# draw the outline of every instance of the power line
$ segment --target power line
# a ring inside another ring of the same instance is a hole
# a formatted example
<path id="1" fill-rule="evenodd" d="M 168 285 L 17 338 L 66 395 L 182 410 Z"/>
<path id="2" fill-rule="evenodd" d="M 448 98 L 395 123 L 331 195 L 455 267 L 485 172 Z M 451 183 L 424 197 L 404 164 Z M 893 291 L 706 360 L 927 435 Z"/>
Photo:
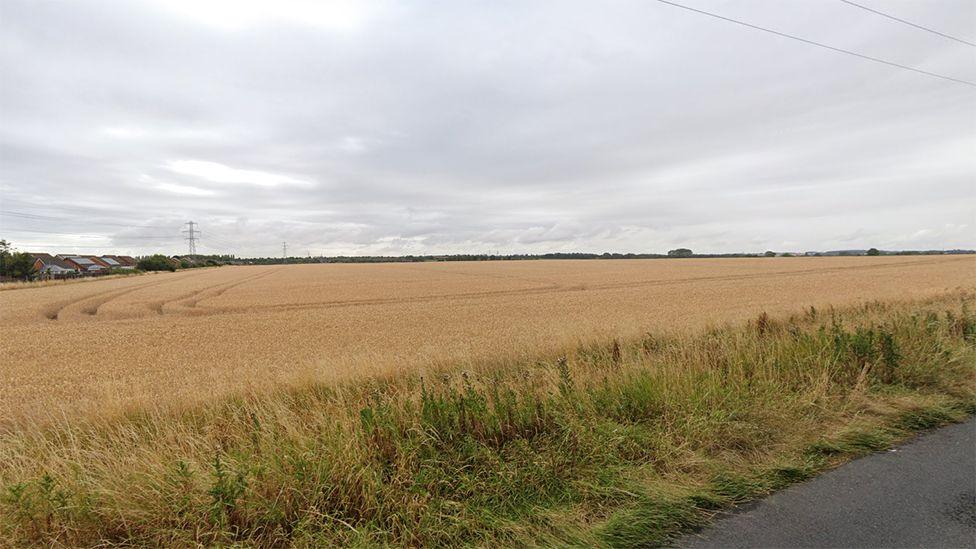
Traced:
<path id="1" fill-rule="evenodd" d="M 839 0 L 842 2 L 861 9 L 913 27 L 941 36 L 969 46 L 976 47 L 976 44 L 941 32 L 903 19 L 891 15 L 869 7 L 847 0 Z"/>
<path id="2" fill-rule="evenodd" d="M 91 223 L 91 219 L 80 219 L 76 222 L 71 221 L 71 216 L 52 216 L 7 210 L 0 209 L 0 217 L 14 217 L 33 220 L 42 220 L 46 221 L 50 220 L 71 223 Z M 150 228 L 171 229 L 172 227 L 153 225 L 140 225 L 106 222 L 99 222 L 96 224 L 101 225 L 117 226 L 131 228 Z"/>
<path id="3" fill-rule="evenodd" d="M 229 242 L 225 240 L 215 237 L 211 234 L 207 237 L 207 242 L 214 244 L 202 243 L 200 244 L 212 250 L 217 251 L 229 251 L 237 248 L 240 244 Z M 226 249 L 221 250 L 213 245 L 215 245 Z"/>
<path id="4" fill-rule="evenodd" d="M 71 244 L 64 245 L 46 244 L 32 244 L 18 245 L 18 248 L 37 248 L 60 249 L 64 249 L 68 248 L 75 249 L 81 248 L 90 249 L 96 249 L 117 250 L 119 246 L 113 245 Z M 156 246 L 150 245 L 129 245 L 128 248 L 140 248 L 144 249 L 149 248 L 157 248 Z"/>
<path id="5" fill-rule="evenodd" d="M 201 241 L 200 245 L 206 249 L 219 253 L 224 254 L 230 251 L 223 245 L 219 245 L 223 247 L 216 247 L 210 244 Z M 208 240 L 212 241 L 213 239 L 208 237 Z"/>
<path id="6" fill-rule="evenodd" d="M 36 244 L 32 243 L 27 245 L 27 247 L 32 248 L 91 248 L 91 246 L 84 244 Z"/>
<path id="7" fill-rule="evenodd" d="M 207 243 L 208 242 L 215 244 L 218 246 L 229 247 L 234 247 L 234 245 L 210 235 L 207 239 Z M 209 248 L 214 249 L 213 245 L 201 242 L 201 244 Z"/>
<path id="8" fill-rule="evenodd" d="M 77 236 L 80 237 L 104 238 L 123 239 L 149 239 L 158 240 L 171 239 L 172 235 L 166 236 L 154 236 L 144 235 L 122 236 L 112 236 L 101 234 L 87 234 L 71 232 L 51 231 L 46 231 L 30 229 L 12 228 L 8 227 L 6 228 L 0 228 L 0 230 L 16 233 L 32 233 Z"/>
<path id="9" fill-rule="evenodd" d="M 233 253 L 238 247 L 238 245 L 216 240 L 211 237 L 208 237 L 207 242 L 210 242 L 210 244 L 206 243 L 201 244 L 213 251 L 225 253 Z"/>
<path id="10" fill-rule="evenodd" d="M 236 244 L 229 242 L 229 241 L 214 237 L 215 236 L 211 235 L 208 238 L 209 240 L 218 244 L 219 245 L 231 247 L 236 246 Z"/>
<path id="11" fill-rule="evenodd" d="M 30 221 L 44 222 L 50 226 L 50 221 L 57 221 L 61 223 L 76 224 L 84 223 L 91 230 L 92 225 L 103 226 L 113 226 L 137 229 L 151 228 L 172 229 L 172 226 L 147 225 L 136 225 L 106 222 L 93 222 L 89 219 L 85 220 L 74 221 L 64 216 L 54 216 L 0 209 L 0 219 L 7 216 Z M 100 235 L 84 233 L 39 230 L 35 229 L 7 228 L 0 227 L 0 230 L 16 233 L 30 233 L 64 235 L 93 238 L 111 238 L 117 241 L 124 241 L 136 239 L 153 240 L 172 240 L 175 235 Z M 181 230 L 185 235 L 184 239 L 188 244 L 189 254 L 196 254 L 196 245 L 201 244 L 200 239 L 202 235 L 196 222 L 188 222 L 183 225 L 187 229 Z M 209 240 L 230 250 L 236 248 L 237 245 L 210 236 Z M 207 248 L 215 249 L 211 245 Z"/>
<path id="12" fill-rule="evenodd" d="M 91 234 L 83 234 L 70 232 L 48 231 L 25 229 L 6 227 L 2 227 L 0 230 L 6 233 L 30 233 L 47 234 L 64 235 L 93 238 L 109 238 L 105 235 Z"/>
<path id="13" fill-rule="evenodd" d="M 684 5 L 668 0 L 657 0 L 658 2 L 743 26 L 801 42 L 833 51 L 850 55 L 860 58 L 895 67 L 925 75 L 966 85 L 976 87 L 976 83 L 923 70 L 844 49 L 763 27 Z"/>
<path id="14" fill-rule="evenodd" d="M 196 241 L 200 232 L 195 230 L 195 221 L 189 221 L 185 224 L 188 228 L 182 231 L 186 235 L 186 240 L 188 244 L 188 255 L 196 255 L 197 252 L 196 247 Z"/>
<path id="15" fill-rule="evenodd" d="M 52 204 L 51 202 L 45 201 L 40 203 L 22 200 L 18 198 L 4 198 L 7 207 L 12 207 L 16 209 L 30 209 L 37 208 L 45 210 L 57 210 L 58 212 L 65 211 L 80 213 L 85 215 L 89 215 L 93 212 L 103 213 L 107 212 L 104 208 L 92 206 L 80 206 L 76 204 L 66 205 L 62 203 Z M 108 214 L 115 214 L 109 210 Z"/>

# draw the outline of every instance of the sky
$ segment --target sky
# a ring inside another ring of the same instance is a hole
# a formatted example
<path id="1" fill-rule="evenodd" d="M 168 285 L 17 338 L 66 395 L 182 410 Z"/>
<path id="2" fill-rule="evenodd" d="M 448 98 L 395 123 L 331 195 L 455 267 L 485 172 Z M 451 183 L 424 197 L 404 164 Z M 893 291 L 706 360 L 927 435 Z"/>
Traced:
<path id="1" fill-rule="evenodd" d="M 659 253 L 681 246 L 708 253 L 850 249 L 976 248 L 976 87 L 931 77 L 751 29 L 653 0 L 448 2 L 444 1 L 0 0 L 0 237 L 27 251 L 145 254 L 185 252 L 184 223 L 193 220 L 201 230 L 198 251 L 253 256 L 298 255 L 385 255 L 475 253 L 610 252 Z M 676 0 L 688 6 L 919 69 L 976 82 L 976 48 L 880 16 L 836 0 Z M 857 0 L 865 6 L 976 43 L 976 4 L 970 0 Z"/>

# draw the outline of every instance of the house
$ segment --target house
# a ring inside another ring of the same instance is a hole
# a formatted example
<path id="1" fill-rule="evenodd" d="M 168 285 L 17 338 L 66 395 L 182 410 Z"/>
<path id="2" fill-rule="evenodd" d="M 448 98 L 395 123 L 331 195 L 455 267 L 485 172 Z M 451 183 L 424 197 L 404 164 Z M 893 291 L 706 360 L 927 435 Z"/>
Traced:
<path id="1" fill-rule="evenodd" d="M 133 258 L 126 256 L 107 255 L 102 257 L 102 259 L 107 262 L 114 262 L 115 264 L 111 265 L 113 269 L 134 270 L 138 262 Z"/>
<path id="2" fill-rule="evenodd" d="M 119 262 L 124 268 L 128 268 L 133 269 L 137 267 L 138 261 L 134 258 L 130 256 L 112 256 L 115 260 Z"/>
<path id="3" fill-rule="evenodd" d="M 34 267 L 41 278 L 61 278 L 78 275 L 79 271 L 77 268 L 66 261 L 46 253 L 33 253 L 29 254 L 34 258 Z"/>
<path id="4" fill-rule="evenodd" d="M 56 256 L 76 268 L 81 274 L 92 275 L 99 274 L 107 272 L 107 267 L 90 259 L 89 256 L 69 255 Z"/>
<path id="5" fill-rule="evenodd" d="M 82 256 L 85 257 L 96 264 L 101 266 L 107 269 L 111 268 L 111 265 L 98 256 L 88 255 L 89 256 Z"/>
<path id="6" fill-rule="evenodd" d="M 117 260 L 110 256 L 102 256 L 97 258 L 107 265 L 110 269 L 121 269 L 122 267 L 121 263 L 117 261 Z"/>

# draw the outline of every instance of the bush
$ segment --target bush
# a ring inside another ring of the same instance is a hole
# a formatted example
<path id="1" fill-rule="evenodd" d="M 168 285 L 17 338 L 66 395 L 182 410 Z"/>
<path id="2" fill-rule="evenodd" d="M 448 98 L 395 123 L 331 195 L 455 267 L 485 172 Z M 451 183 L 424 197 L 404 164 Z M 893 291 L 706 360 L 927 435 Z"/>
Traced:
<path id="1" fill-rule="evenodd" d="M 35 274 L 34 259 L 29 253 L 11 251 L 9 243 L 4 240 L 0 240 L 0 276 L 4 276 L 17 279 L 27 280 Z"/>
<path id="2" fill-rule="evenodd" d="M 171 263 L 167 257 L 161 254 L 156 254 L 140 259 L 137 265 L 137 268 L 142 271 L 175 271 L 176 267 Z"/>
<path id="3" fill-rule="evenodd" d="M 138 269 L 126 269 L 117 267 L 113 267 L 108 270 L 108 274 L 111 275 L 125 276 L 132 275 L 142 274 L 142 271 Z"/>

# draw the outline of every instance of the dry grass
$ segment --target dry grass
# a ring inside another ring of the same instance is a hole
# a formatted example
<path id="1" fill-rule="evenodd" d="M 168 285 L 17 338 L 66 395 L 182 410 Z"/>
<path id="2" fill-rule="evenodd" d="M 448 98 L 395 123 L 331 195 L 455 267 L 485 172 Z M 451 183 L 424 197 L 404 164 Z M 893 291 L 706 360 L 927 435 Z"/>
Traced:
<path id="1" fill-rule="evenodd" d="M 598 337 L 633 337 L 647 330 L 692 328 L 751 318 L 763 310 L 776 315 L 811 306 L 842 305 L 874 299 L 926 297 L 951 289 L 973 287 L 976 262 L 972 257 L 885 257 L 877 258 L 801 258 L 656 261 L 568 261 L 231 267 L 0 292 L 0 416 L 10 425 L 21 419 L 36 421 L 67 415 L 116 412 L 149 406 L 191 404 L 241 390 L 255 391 L 310 380 L 330 382 L 426 368 L 436 364 L 471 365 L 485 360 L 510 362 Z"/>
<path id="2" fill-rule="evenodd" d="M 414 546 L 503 545 L 650 546 L 704 522 L 712 512 L 807 477 L 859 453 L 880 449 L 916 430 L 955 420 L 976 410 L 976 326 L 972 294 L 957 292 L 925 299 L 874 301 L 843 309 L 808 308 L 793 315 L 761 314 L 735 326 L 701 329 L 676 326 L 630 339 L 594 339 L 520 361 L 484 362 L 460 371 L 452 367 L 246 393 L 168 412 L 152 405 L 115 418 L 66 418 L 54 424 L 27 426 L 0 435 L 0 537 L 14 544 L 191 546 L 232 544 L 266 546 L 402 545 Z"/>

